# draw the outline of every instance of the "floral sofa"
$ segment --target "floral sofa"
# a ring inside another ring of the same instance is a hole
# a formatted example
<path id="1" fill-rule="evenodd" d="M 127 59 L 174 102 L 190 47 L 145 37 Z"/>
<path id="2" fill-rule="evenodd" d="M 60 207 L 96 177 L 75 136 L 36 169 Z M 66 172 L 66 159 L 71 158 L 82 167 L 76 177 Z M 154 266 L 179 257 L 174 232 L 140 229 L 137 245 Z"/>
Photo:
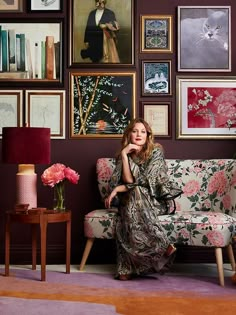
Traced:
<path id="1" fill-rule="evenodd" d="M 168 159 L 167 161 L 169 176 L 183 190 L 183 194 L 176 199 L 176 210 L 175 214 L 167 215 L 161 215 L 159 218 L 169 238 L 171 243 L 185 245 L 211 247 L 215 247 L 216 260 L 218 269 L 220 286 L 224 286 L 224 277 L 222 248 L 226 247 L 233 270 L 235 270 L 235 263 L 234 256 L 231 244 L 236 228 L 236 160 L 231 159 L 191 160 L 178 160 Z M 84 230 L 87 241 L 80 267 L 81 271 L 84 267 L 94 241 L 97 238 L 110 239 L 115 237 L 115 227 L 117 216 L 117 209 L 97 209 L 87 214 L 84 220 Z M 97 162 L 96 167 L 99 190 L 103 201 L 107 195 L 108 191 L 108 183 L 115 166 L 115 160 L 112 158 L 100 158 Z"/>

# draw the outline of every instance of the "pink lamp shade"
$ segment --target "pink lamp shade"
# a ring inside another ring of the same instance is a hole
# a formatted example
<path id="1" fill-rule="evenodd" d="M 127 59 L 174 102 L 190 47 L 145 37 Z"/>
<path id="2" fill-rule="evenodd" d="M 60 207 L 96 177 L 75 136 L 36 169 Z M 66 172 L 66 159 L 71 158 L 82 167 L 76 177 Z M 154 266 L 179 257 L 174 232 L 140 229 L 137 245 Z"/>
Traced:
<path id="1" fill-rule="evenodd" d="M 2 132 L 2 159 L 3 163 L 18 164 L 18 172 L 16 175 L 16 204 L 29 204 L 29 208 L 37 208 L 37 175 L 35 172 L 34 164 L 46 164 L 50 163 L 50 128 L 26 127 L 3 127 Z"/>

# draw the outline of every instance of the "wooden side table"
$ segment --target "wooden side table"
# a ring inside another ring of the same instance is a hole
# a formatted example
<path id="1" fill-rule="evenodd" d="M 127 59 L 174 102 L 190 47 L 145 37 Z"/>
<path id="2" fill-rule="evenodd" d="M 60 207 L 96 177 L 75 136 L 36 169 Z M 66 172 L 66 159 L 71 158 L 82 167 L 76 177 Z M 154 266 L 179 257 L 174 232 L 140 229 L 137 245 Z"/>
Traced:
<path id="1" fill-rule="evenodd" d="M 24 212 L 10 211 L 6 211 L 5 241 L 5 275 L 9 277 L 10 251 L 10 235 L 11 223 L 15 222 L 25 224 L 31 224 L 32 232 L 32 270 L 36 270 L 37 239 L 37 225 L 41 226 L 40 227 L 40 234 L 41 256 L 41 281 L 46 281 L 46 251 L 47 229 L 47 225 L 50 223 L 55 223 L 66 222 L 66 273 L 70 273 L 70 266 L 71 244 L 71 211 L 59 212 L 52 210 L 46 210 L 42 211 L 33 209 Z"/>

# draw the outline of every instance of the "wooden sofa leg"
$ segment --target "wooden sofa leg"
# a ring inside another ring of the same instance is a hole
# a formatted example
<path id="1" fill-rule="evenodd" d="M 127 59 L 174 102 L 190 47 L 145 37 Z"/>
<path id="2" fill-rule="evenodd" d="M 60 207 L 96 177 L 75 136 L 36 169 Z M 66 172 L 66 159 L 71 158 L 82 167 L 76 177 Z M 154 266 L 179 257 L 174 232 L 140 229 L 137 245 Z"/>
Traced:
<path id="1" fill-rule="evenodd" d="M 90 252 L 94 242 L 95 238 L 88 238 L 86 244 L 83 254 L 79 270 L 81 271 L 83 270 L 85 265 Z"/>
<path id="2" fill-rule="evenodd" d="M 224 276 L 223 263 L 223 259 L 222 248 L 215 248 L 215 252 L 217 267 L 218 270 L 219 280 L 221 286 L 224 286 Z"/>
<path id="3" fill-rule="evenodd" d="M 229 259 L 232 269 L 232 271 L 236 271 L 235 266 L 235 259 L 232 246 L 230 243 L 227 247 L 227 251 Z"/>

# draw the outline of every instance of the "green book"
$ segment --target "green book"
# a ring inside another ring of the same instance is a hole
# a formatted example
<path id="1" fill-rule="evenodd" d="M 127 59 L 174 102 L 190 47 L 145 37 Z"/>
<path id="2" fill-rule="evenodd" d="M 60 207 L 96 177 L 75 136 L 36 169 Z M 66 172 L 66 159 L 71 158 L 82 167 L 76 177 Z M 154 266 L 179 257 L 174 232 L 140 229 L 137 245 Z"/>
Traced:
<path id="1" fill-rule="evenodd" d="M 26 54 L 25 38 L 25 34 L 20 34 L 20 69 L 21 71 L 25 71 L 26 67 L 25 66 L 25 61 L 26 57 L 25 52 Z"/>
<path id="2" fill-rule="evenodd" d="M 2 30 L 1 35 L 2 33 L 2 71 L 9 71 L 9 55 L 8 38 L 8 30 Z"/>
<path id="3" fill-rule="evenodd" d="M 41 41 L 41 78 L 44 79 L 45 79 L 46 75 L 46 60 L 45 41 Z"/>

